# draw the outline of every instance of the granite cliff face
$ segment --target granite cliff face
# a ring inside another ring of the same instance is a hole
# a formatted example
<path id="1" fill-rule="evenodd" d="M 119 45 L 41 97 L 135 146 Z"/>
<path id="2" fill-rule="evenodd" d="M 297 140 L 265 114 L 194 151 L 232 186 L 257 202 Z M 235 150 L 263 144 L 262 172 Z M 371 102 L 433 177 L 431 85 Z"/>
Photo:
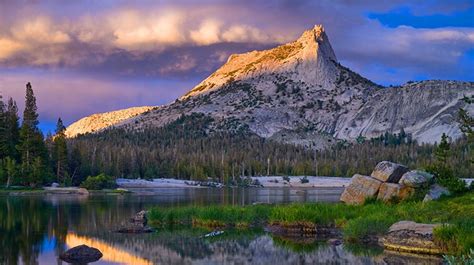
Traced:
<path id="1" fill-rule="evenodd" d="M 67 137 L 73 137 L 77 136 L 81 134 L 91 133 L 100 131 L 111 126 L 117 125 L 126 120 L 132 118 L 136 116 L 152 109 L 154 107 L 143 106 L 145 107 L 137 107 L 104 113 L 96 114 L 83 118 L 79 120 L 67 127 L 66 134 Z"/>
<path id="2" fill-rule="evenodd" d="M 474 82 L 438 81 L 428 81 L 411 83 L 398 87 L 385 88 L 378 85 L 339 64 L 323 27 L 319 25 L 307 31 L 296 41 L 263 51 L 254 51 L 238 55 L 232 55 L 223 66 L 175 102 L 153 109 L 131 119 L 121 119 L 119 124 L 108 125 L 122 126 L 131 130 L 162 126 L 175 120 L 183 114 L 202 113 L 213 118 L 214 129 L 230 131 L 244 129 L 249 130 L 262 137 L 307 146 L 313 148 L 323 148 L 334 142 L 333 139 L 354 139 L 359 136 L 374 137 L 386 132 L 397 132 L 403 128 L 417 140 L 423 142 L 433 142 L 438 141 L 443 131 L 454 138 L 461 136 L 456 120 L 458 107 L 466 107 L 461 97 L 474 94 Z"/>

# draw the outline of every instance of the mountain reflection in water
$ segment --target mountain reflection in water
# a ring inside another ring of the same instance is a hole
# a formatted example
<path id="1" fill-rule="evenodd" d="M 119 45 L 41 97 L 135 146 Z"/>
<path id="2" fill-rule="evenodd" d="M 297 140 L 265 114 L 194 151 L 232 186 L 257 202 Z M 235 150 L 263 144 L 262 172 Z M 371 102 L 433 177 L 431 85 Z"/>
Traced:
<path id="1" fill-rule="evenodd" d="M 138 235 L 119 234 L 112 232 L 120 223 L 139 211 L 155 205 L 166 206 L 175 206 L 191 204 L 249 204 L 255 202 L 268 202 L 317 201 L 325 198 L 338 197 L 338 191 L 322 191 L 319 195 L 317 190 L 300 192 L 284 190 L 242 190 L 204 189 L 200 191 L 180 190 L 168 190 L 157 196 L 140 196 L 134 195 L 78 197 L 70 196 L 0 196 L 0 264 L 66 264 L 58 259 L 59 254 L 71 247 L 82 244 L 98 248 L 104 254 L 103 258 L 94 264 L 270 264 L 386 264 L 387 259 L 406 262 L 410 258 L 384 254 L 378 249 L 368 251 L 366 247 L 330 246 L 322 242 L 296 243 L 280 238 L 275 238 L 261 231 L 234 232 L 229 231 L 215 238 L 200 238 L 206 232 L 195 229 L 159 231 L 155 233 Z M 423 264 L 439 264 L 439 259 L 421 259 Z M 415 262 L 420 263 L 418 257 Z"/>

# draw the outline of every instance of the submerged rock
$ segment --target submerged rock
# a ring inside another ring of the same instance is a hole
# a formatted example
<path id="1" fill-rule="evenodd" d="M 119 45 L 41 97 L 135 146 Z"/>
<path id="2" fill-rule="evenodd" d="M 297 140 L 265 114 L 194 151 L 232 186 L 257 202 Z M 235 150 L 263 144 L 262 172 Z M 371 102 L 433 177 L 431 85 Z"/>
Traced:
<path id="1" fill-rule="evenodd" d="M 434 228 L 440 226 L 440 224 L 424 224 L 411 221 L 401 221 L 394 224 L 389 228 L 389 232 L 380 240 L 385 249 L 393 250 L 402 252 L 406 252 L 424 254 L 442 254 L 442 250 L 436 245 L 433 239 L 433 232 Z"/>
<path id="2" fill-rule="evenodd" d="M 435 184 L 431 186 L 428 192 L 425 196 L 423 200 L 423 202 L 426 202 L 439 199 L 441 196 L 446 195 L 450 195 L 450 193 L 448 189 L 444 187 L 437 184 Z"/>
<path id="3" fill-rule="evenodd" d="M 416 170 L 412 170 L 404 174 L 401 178 L 399 182 L 401 184 L 411 187 L 416 188 L 421 187 L 428 184 L 434 179 L 434 175 L 431 174 L 423 171 Z"/>
<path id="4" fill-rule="evenodd" d="M 397 198 L 401 200 L 405 199 L 409 197 L 413 194 L 414 194 L 415 190 L 414 188 L 406 186 L 400 184 L 390 183 L 382 183 L 379 190 L 377 197 L 377 199 L 385 201 L 389 201 L 393 198 Z"/>
<path id="5" fill-rule="evenodd" d="M 366 198 L 373 197 L 376 195 L 382 183 L 380 180 L 367 176 L 356 174 L 352 177 L 350 185 L 346 187 L 343 193 L 340 198 L 340 200 L 348 204 L 362 204 Z"/>
<path id="6" fill-rule="evenodd" d="M 100 259 L 103 255 L 98 249 L 90 247 L 86 245 L 81 245 L 72 248 L 68 250 L 64 253 L 60 255 L 60 259 L 68 263 L 79 264 L 85 264 L 89 263 L 94 262 Z"/>
<path id="7" fill-rule="evenodd" d="M 383 182 L 398 183 L 403 175 L 404 174 L 410 170 L 406 167 L 402 165 L 395 163 L 387 161 L 381 161 L 383 162 L 379 162 L 371 174 L 371 178 L 372 177 L 379 180 Z"/>

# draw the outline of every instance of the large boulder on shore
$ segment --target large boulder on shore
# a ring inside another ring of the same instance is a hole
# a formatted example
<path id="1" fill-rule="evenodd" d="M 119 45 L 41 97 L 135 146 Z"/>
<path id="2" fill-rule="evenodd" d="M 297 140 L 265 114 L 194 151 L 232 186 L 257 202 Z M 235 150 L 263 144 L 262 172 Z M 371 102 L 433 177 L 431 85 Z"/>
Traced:
<path id="1" fill-rule="evenodd" d="M 396 183 L 398 183 L 403 175 L 404 174 L 410 170 L 406 167 L 402 165 L 395 163 L 387 161 L 383 161 L 378 163 L 371 174 L 371 178 L 372 177 L 379 180 L 383 182 Z"/>
<path id="2" fill-rule="evenodd" d="M 393 198 L 397 198 L 401 200 L 405 199 L 409 197 L 413 194 L 414 194 L 415 190 L 414 188 L 406 186 L 400 184 L 390 183 L 382 183 L 378 192 L 377 199 L 384 201 L 389 201 Z"/>
<path id="3" fill-rule="evenodd" d="M 404 174 L 401 178 L 399 182 L 401 184 L 405 185 L 409 187 L 418 188 L 427 185 L 432 182 L 433 178 L 434 180 L 434 175 L 423 171 L 416 170 L 412 170 Z"/>
<path id="4" fill-rule="evenodd" d="M 444 187 L 437 184 L 435 184 L 431 186 L 428 192 L 425 196 L 423 200 L 423 202 L 426 202 L 439 199 L 441 196 L 446 195 L 446 196 L 451 194 L 450 193 L 448 189 Z"/>
<path id="5" fill-rule="evenodd" d="M 433 239 L 433 230 L 441 224 L 424 224 L 411 221 L 401 221 L 392 225 L 389 229 L 388 233 L 380 240 L 385 249 L 403 252 L 406 252 L 422 254 L 442 254 L 442 250 L 436 245 Z"/>
<path id="6" fill-rule="evenodd" d="M 340 198 L 340 200 L 348 204 L 362 204 L 366 198 L 377 196 L 376 195 L 382 183 L 381 181 L 371 177 L 358 174 L 356 174 L 352 177 L 350 185 L 345 188 L 343 193 Z"/>
<path id="7" fill-rule="evenodd" d="M 90 247 L 86 245 L 79 245 L 68 250 L 60 255 L 60 259 L 68 263 L 79 264 L 85 264 L 89 263 L 94 262 L 100 259 L 103 255 L 98 249 Z"/>

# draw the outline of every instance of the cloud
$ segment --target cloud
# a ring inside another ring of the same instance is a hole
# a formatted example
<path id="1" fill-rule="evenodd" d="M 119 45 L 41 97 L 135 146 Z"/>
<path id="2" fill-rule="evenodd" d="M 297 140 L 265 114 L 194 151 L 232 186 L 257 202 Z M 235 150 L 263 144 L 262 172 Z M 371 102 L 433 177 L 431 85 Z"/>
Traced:
<path id="1" fill-rule="evenodd" d="M 4 38 L 0 38 L 0 60 L 8 58 L 24 48 L 24 45 L 21 43 L 10 39 Z"/>
<path id="2" fill-rule="evenodd" d="M 403 83 L 409 79 L 425 78 L 473 80 L 472 65 L 461 61 L 472 61 L 472 56 L 465 56 L 473 47 L 473 27 L 446 27 L 420 28 L 404 26 L 400 23 L 390 27 L 376 19 L 369 19 L 368 14 L 386 14 L 405 6 L 413 16 L 429 16 L 433 14 L 446 14 L 445 18 L 454 13 L 472 9 L 472 1 L 412 1 L 398 0 L 390 1 L 368 0 L 355 1 L 346 0 L 324 1 L 298 0 L 253 1 L 209 0 L 197 1 L 187 0 L 163 1 L 51 1 L 0 1 L 0 74 L 3 69 L 17 69 L 21 71 L 40 69 L 46 72 L 72 72 L 88 80 L 87 84 L 69 86 L 63 75 L 47 75 L 53 81 L 40 83 L 41 87 L 55 85 L 54 79 L 65 86 L 58 87 L 58 95 L 71 88 L 77 89 L 76 99 L 90 92 L 106 85 L 102 82 L 94 83 L 93 79 L 110 80 L 159 80 L 200 81 L 225 62 L 230 54 L 268 48 L 296 39 L 304 30 L 321 23 L 325 27 L 337 56 L 342 62 L 368 78 L 381 83 Z M 126 86 L 129 92 L 118 81 L 113 84 L 123 97 L 114 101 L 117 107 L 124 103 L 142 104 L 129 98 L 155 88 L 151 85 L 138 89 L 133 86 Z M 177 81 L 167 86 L 169 95 L 174 95 L 174 88 L 181 87 Z M 106 93 L 114 94 L 112 86 L 100 98 L 105 101 Z M 81 106 L 76 114 L 67 114 L 76 117 L 80 112 L 87 113 Z M 194 83 L 187 83 L 189 90 Z M 25 73 L 22 78 L 29 79 Z"/>
<path id="3" fill-rule="evenodd" d="M 111 15 L 109 19 L 109 26 L 113 32 L 115 39 L 114 43 L 120 48 L 131 49 L 137 49 L 148 50 L 156 48 L 160 45 L 178 45 L 186 40 L 181 27 L 184 20 L 182 12 L 172 11 L 163 12 L 143 17 L 139 12 L 133 11 L 121 11 L 117 14 Z"/>
<path id="4" fill-rule="evenodd" d="M 236 25 L 231 27 L 223 33 L 222 37 L 225 41 L 232 42 L 263 42 L 261 43 L 268 42 L 272 38 L 267 35 L 260 30 L 256 28 L 245 25 Z"/>
<path id="5" fill-rule="evenodd" d="M 194 30 L 190 32 L 191 39 L 196 43 L 202 45 L 206 45 L 213 44 L 219 42 L 220 42 L 220 32 L 221 24 L 219 21 L 212 19 L 205 19 L 201 24 L 198 30 Z"/>
<path id="6" fill-rule="evenodd" d="M 21 22 L 16 25 L 10 30 L 13 38 L 24 43 L 31 42 L 35 43 L 48 44 L 61 44 L 68 43 L 70 39 L 69 35 L 56 27 L 52 23 L 49 18 L 43 17 L 38 17 L 26 20 Z"/>
<path id="7" fill-rule="evenodd" d="M 233 19 L 227 20 L 218 15 L 226 9 L 222 8 L 214 15 L 200 16 L 208 11 L 206 7 L 196 8 L 194 15 L 188 15 L 186 9 L 180 8 L 164 8 L 145 10 L 138 8 L 122 7 L 93 14 L 89 13 L 80 14 L 76 17 L 60 16 L 55 16 L 51 14 L 33 14 L 8 20 L 0 17 L 0 39 L 3 45 L 0 49 L 0 64 L 12 67 L 29 65 L 40 66 L 74 66 L 78 64 L 89 64 L 93 62 L 102 62 L 104 57 L 108 57 L 121 51 L 125 51 L 139 58 L 146 52 L 161 53 L 171 48 L 183 46 L 190 47 L 208 46 L 213 44 L 230 42 L 245 43 L 274 43 L 283 41 L 280 34 L 264 34 L 261 30 L 253 26 L 237 22 Z"/>

